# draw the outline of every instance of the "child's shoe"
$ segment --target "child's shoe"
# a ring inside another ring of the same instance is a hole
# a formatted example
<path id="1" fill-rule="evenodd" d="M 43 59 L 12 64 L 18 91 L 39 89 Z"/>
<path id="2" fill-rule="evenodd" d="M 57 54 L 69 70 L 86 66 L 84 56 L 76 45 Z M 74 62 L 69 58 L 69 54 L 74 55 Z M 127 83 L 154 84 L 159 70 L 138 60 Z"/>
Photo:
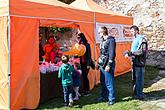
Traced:
<path id="1" fill-rule="evenodd" d="M 91 95 L 90 91 L 86 91 L 84 95 L 85 96 L 90 96 Z"/>
<path id="2" fill-rule="evenodd" d="M 79 100 L 79 99 L 80 98 L 76 97 L 72 100 L 76 101 Z"/>

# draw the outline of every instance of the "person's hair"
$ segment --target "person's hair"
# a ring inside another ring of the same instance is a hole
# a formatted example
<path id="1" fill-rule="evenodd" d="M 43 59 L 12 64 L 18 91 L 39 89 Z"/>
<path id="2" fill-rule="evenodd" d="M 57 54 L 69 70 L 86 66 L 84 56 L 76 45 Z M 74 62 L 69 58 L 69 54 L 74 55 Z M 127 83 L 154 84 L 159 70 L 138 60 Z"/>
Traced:
<path id="1" fill-rule="evenodd" d="M 84 34 L 82 33 L 80 33 L 77 35 L 81 38 L 79 43 L 84 42 L 82 43 L 87 44 L 88 41 L 87 40 Z"/>
<path id="2" fill-rule="evenodd" d="M 63 55 L 61 58 L 63 63 L 68 63 L 69 59 L 70 58 L 66 55 Z"/>
<path id="3" fill-rule="evenodd" d="M 51 38 L 55 39 L 54 38 L 54 36 L 50 36 L 49 35 L 48 40 Z"/>
<path id="4" fill-rule="evenodd" d="M 103 30 L 103 34 L 106 35 L 108 35 L 108 31 L 107 27 L 104 26 L 99 28 Z"/>
<path id="5" fill-rule="evenodd" d="M 139 28 L 135 25 L 134 25 L 130 27 L 130 29 L 134 29 L 135 32 L 136 30 L 139 35 Z"/>

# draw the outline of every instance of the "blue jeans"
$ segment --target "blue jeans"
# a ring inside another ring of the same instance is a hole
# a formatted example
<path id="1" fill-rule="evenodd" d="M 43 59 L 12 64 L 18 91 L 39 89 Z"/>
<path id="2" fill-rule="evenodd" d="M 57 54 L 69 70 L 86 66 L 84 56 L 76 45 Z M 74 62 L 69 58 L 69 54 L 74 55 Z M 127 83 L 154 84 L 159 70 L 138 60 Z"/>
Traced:
<path id="1" fill-rule="evenodd" d="M 72 92 L 73 94 L 73 89 L 72 85 L 68 86 L 63 86 L 64 99 L 64 103 L 67 103 L 73 101 Z"/>
<path id="2" fill-rule="evenodd" d="M 139 98 L 143 98 L 144 96 L 143 92 L 144 80 L 145 67 L 139 67 L 133 66 L 132 77 L 133 75 L 133 93 L 135 97 Z"/>
<path id="3" fill-rule="evenodd" d="M 101 89 L 101 98 L 107 98 L 108 97 L 109 102 L 111 102 L 115 100 L 115 95 L 114 80 L 114 74 L 115 66 L 115 62 L 113 62 L 110 68 L 110 71 L 108 72 L 105 71 L 101 65 L 100 70 L 101 76 L 100 74 Z"/>

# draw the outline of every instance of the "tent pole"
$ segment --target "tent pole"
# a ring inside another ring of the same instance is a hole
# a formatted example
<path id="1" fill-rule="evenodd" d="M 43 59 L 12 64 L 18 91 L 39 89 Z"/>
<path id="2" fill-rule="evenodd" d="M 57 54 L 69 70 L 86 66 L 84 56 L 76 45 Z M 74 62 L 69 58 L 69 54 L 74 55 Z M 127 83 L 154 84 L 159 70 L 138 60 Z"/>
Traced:
<path id="1" fill-rule="evenodd" d="M 94 11 L 94 35 L 95 39 L 94 46 L 94 61 L 96 64 L 96 34 L 97 36 L 96 31 L 96 15 Z M 95 68 L 95 73 L 96 73 L 94 81 L 95 86 L 96 84 L 96 78 L 98 75 L 97 76 L 98 73 L 96 69 Z"/>
<path id="2" fill-rule="evenodd" d="M 7 37 L 8 41 L 8 110 L 10 110 L 10 15 L 8 15 L 8 28 L 7 29 L 8 33 Z"/>

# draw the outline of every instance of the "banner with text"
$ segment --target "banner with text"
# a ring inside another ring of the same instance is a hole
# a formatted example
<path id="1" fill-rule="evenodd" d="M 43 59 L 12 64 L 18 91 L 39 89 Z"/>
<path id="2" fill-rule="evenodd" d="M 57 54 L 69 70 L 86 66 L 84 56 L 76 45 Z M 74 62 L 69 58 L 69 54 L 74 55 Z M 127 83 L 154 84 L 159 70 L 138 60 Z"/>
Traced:
<path id="1" fill-rule="evenodd" d="M 99 38 L 98 30 L 99 28 L 104 26 L 107 27 L 108 31 L 108 34 L 111 36 L 115 37 L 116 41 L 117 42 L 121 42 L 132 41 L 133 38 L 130 32 L 130 27 L 131 25 L 116 24 L 113 24 L 99 23 L 97 21 L 96 26 L 96 32 L 97 32 L 95 37 L 96 39 L 96 43 L 100 43 L 101 41 L 100 36 Z"/>

